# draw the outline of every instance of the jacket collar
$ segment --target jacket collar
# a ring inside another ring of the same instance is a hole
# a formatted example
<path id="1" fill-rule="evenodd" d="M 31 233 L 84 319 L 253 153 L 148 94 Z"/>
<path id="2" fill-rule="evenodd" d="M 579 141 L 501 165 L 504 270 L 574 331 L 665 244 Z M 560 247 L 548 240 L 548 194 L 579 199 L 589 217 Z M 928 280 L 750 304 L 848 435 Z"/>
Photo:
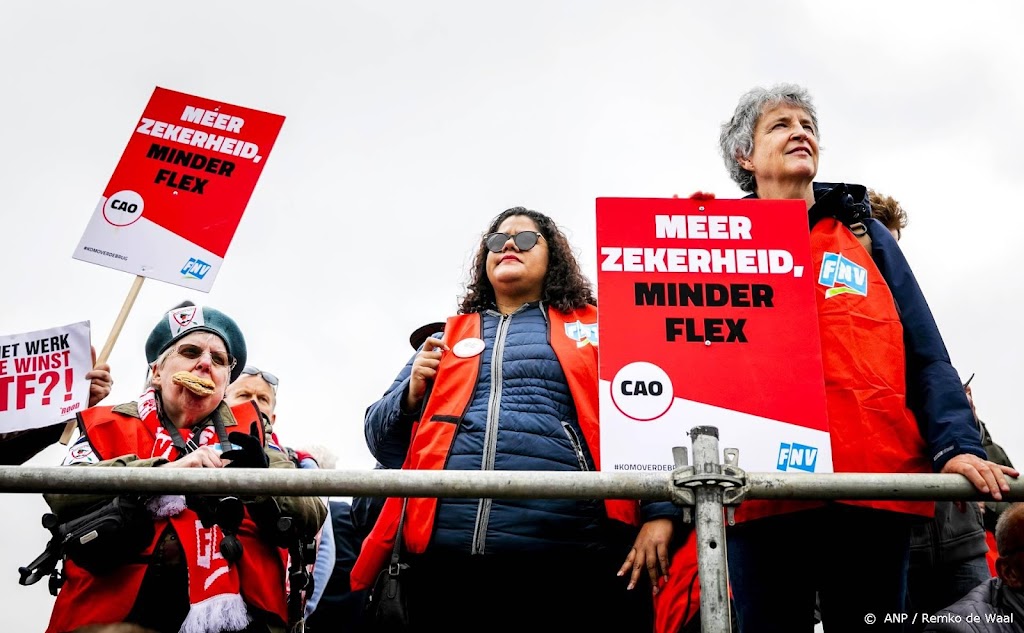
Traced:
<path id="1" fill-rule="evenodd" d="M 871 210 L 866 187 L 859 184 L 815 182 L 812 185 L 816 203 L 808 211 L 809 226 L 813 228 L 819 221 L 827 217 L 835 218 L 848 226 L 865 221 L 871 217 Z M 748 194 L 744 199 L 758 199 L 757 193 Z"/>

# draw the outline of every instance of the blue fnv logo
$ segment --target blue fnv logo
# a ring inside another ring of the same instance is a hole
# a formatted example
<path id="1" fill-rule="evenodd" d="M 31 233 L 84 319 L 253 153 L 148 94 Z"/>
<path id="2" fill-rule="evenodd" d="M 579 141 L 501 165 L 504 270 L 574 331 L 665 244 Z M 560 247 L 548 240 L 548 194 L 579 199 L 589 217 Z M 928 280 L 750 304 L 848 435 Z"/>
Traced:
<path id="1" fill-rule="evenodd" d="M 867 273 L 866 269 L 839 254 L 829 252 L 824 255 L 819 276 L 818 283 L 828 288 L 825 294 L 826 299 L 840 294 L 851 293 L 867 296 Z"/>
<path id="2" fill-rule="evenodd" d="M 196 258 L 190 258 L 181 270 L 181 274 L 187 277 L 192 277 L 198 279 L 203 279 L 212 266 Z"/>
<path id="3" fill-rule="evenodd" d="M 787 469 L 793 469 L 808 472 L 814 472 L 816 465 L 816 461 L 818 454 L 818 449 L 814 447 L 793 443 L 781 443 L 778 456 L 777 468 L 782 471 L 787 471 Z"/>
<path id="4" fill-rule="evenodd" d="M 566 323 L 564 327 L 566 336 L 571 339 L 577 342 L 577 347 L 582 347 L 589 344 L 594 345 L 598 345 L 598 326 L 596 323 L 588 324 L 577 321 L 573 323 Z"/>

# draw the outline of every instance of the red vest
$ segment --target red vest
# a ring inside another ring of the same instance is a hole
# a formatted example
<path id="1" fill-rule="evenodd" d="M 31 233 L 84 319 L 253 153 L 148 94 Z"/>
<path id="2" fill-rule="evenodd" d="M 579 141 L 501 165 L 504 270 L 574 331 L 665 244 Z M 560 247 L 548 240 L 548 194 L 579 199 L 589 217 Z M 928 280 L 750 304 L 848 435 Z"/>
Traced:
<path id="1" fill-rule="evenodd" d="M 659 580 L 659 593 L 653 598 L 654 610 L 654 633 L 677 633 L 700 612 L 700 582 L 698 574 L 697 545 L 696 529 L 692 529 L 683 544 L 672 555 L 668 577 Z"/>
<path id="2" fill-rule="evenodd" d="M 933 473 L 925 444 L 913 415 L 906 404 L 906 368 L 902 326 L 893 295 L 870 255 L 846 226 L 834 219 L 828 218 L 817 223 L 810 234 L 813 272 L 820 271 L 826 253 L 838 254 L 862 268 L 867 276 L 867 293 L 847 292 L 828 296 L 829 287 L 815 283 L 825 382 L 827 411 L 835 472 L 886 473 Z M 737 510 L 737 521 L 821 506 L 824 502 L 746 501 Z M 931 517 L 934 513 L 934 502 L 897 500 L 893 501 L 854 500 L 841 503 Z"/>
<path id="3" fill-rule="evenodd" d="M 137 597 L 147 568 L 145 564 L 125 565 L 109 575 L 93 576 L 69 560 L 65 560 L 66 581 L 56 600 L 47 633 L 63 633 L 85 625 L 121 622 L 129 613 Z M 237 563 L 242 595 L 246 603 L 279 616 L 284 622 L 288 622 L 285 583 L 286 571 L 281 552 L 260 538 L 258 528 L 247 512 L 237 534 L 245 553 Z M 113 411 L 111 407 L 92 407 L 79 414 L 79 427 L 98 456 L 104 460 L 132 454 L 145 458 L 152 454 L 157 426 L 134 417 Z M 199 518 L 190 508 L 169 519 L 154 519 L 155 535 L 153 541 L 141 554 L 150 555 L 169 523 L 180 534 L 195 534 L 194 525 Z M 240 429 L 249 429 L 252 422 L 259 422 L 258 428 L 263 428 L 258 410 L 252 402 L 232 407 L 231 411 Z M 176 460 L 176 452 L 172 451 L 171 461 Z M 236 429 L 229 425 L 228 432 Z"/>
<path id="4" fill-rule="evenodd" d="M 430 397 L 419 421 L 413 424 L 411 444 L 402 468 L 437 470 L 443 469 L 452 445 L 457 425 L 452 420 L 461 420 L 467 409 L 477 383 L 480 357 L 460 358 L 453 353 L 444 353 Z M 597 322 L 597 308 L 589 307 L 564 314 L 552 308 L 548 309 L 551 345 L 565 374 L 576 407 L 579 424 L 596 466 L 600 470 L 600 449 L 598 407 L 598 370 L 596 345 L 577 341 L 566 334 L 566 325 L 578 322 L 593 324 Z M 401 512 L 402 498 L 388 498 L 372 531 L 364 543 L 351 575 L 352 588 L 356 590 L 370 586 L 391 553 Z M 415 553 L 425 552 L 432 534 L 437 505 L 437 498 L 408 498 L 403 534 L 406 550 Z M 445 330 L 445 342 L 451 348 L 464 339 L 481 337 L 482 314 L 466 314 L 449 318 Z M 638 502 L 625 500 L 605 500 L 608 517 L 633 525 L 639 522 Z"/>
<path id="5" fill-rule="evenodd" d="M 986 529 L 985 534 L 988 550 L 986 553 L 986 560 L 991 576 L 995 577 L 998 575 L 996 567 L 996 562 L 999 557 L 997 545 L 994 533 Z"/>

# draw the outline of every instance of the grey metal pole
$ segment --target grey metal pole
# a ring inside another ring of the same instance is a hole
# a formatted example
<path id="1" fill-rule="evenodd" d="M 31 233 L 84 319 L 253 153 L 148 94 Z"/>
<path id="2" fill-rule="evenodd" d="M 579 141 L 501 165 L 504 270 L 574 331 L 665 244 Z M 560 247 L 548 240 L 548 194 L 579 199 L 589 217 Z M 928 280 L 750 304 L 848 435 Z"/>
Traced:
<path id="1" fill-rule="evenodd" d="M 731 629 L 731 615 L 729 606 L 727 562 L 723 510 L 723 489 L 715 479 L 695 488 L 698 568 L 701 587 L 700 611 L 702 633 L 728 633 Z M 699 426 L 693 428 L 690 433 L 693 447 L 694 478 L 698 478 L 702 475 L 722 475 L 722 469 L 719 454 L 718 432 L 715 427 Z"/>

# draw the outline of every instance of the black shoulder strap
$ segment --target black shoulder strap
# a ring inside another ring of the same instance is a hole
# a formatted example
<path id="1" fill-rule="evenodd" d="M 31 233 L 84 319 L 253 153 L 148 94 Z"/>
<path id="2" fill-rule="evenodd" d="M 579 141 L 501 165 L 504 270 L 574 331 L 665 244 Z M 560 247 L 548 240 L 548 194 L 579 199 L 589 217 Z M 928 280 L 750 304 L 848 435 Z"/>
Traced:
<path id="1" fill-rule="evenodd" d="M 77 413 L 76 412 L 77 424 L 80 435 L 79 441 L 84 437 L 89 444 L 97 458 L 101 461 L 105 461 L 106 459 L 92 444 L 91 440 L 88 436 L 86 424 L 83 415 L 84 411 L 81 411 Z"/>
<path id="2" fill-rule="evenodd" d="M 158 417 L 162 425 L 171 437 L 173 445 L 178 451 L 178 458 L 188 455 L 198 449 L 199 445 L 194 442 L 195 434 L 186 442 L 178 429 L 166 416 L 163 411 L 162 398 L 158 392 L 154 392 L 154 395 L 157 400 L 157 405 Z M 214 427 L 222 447 L 228 447 L 230 444 L 225 427 L 219 416 L 216 416 L 216 409 L 212 415 Z"/>
<path id="3" fill-rule="evenodd" d="M 406 509 L 408 498 L 404 498 L 398 526 L 398 530 L 396 535 L 390 560 L 390 564 L 389 568 L 393 574 L 397 575 L 400 568 L 400 564 L 399 560 L 402 547 L 403 533 L 404 524 L 406 513 Z"/>

